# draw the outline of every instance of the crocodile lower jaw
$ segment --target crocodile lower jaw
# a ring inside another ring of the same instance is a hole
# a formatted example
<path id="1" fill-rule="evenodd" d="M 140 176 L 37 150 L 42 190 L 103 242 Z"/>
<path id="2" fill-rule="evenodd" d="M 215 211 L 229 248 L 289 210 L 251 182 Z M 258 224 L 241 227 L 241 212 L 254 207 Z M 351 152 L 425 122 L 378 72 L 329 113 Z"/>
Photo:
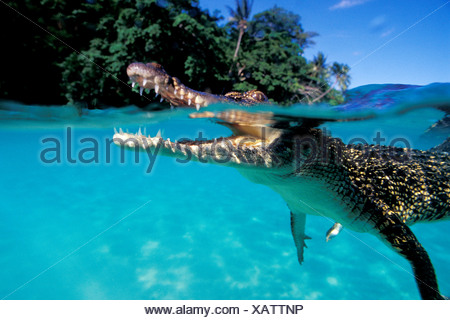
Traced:
<path id="1" fill-rule="evenodd" d="M 140 132 L 133 134 L 124 132 L 120 129 L 119 133 L 116 131 L 113 138 L 114 143 L 120 147 L 147 152 L 156 152 L 162 155 L 172 157 L 177 157 L 194 161 L 214 163 L 225 165 L 249 166 L 269 168 L 273 167 L 272 157 L 266 148 L 266 142 L 255 137 L 249 136 L 239 136 L 223 137 L 212 140 L 204 140 L 200 141 L 186 140 L 172 142 L 170 139 L 163 139 L 159 134 L 154 137 L 144 135 Z"/>

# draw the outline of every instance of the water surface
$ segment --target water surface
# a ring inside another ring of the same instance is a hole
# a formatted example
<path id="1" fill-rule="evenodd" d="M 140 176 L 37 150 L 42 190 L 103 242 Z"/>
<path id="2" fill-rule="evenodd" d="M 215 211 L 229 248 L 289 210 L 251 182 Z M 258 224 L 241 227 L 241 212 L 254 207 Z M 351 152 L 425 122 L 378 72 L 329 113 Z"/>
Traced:
<path id="1" fill-rule="evenodd" d="M 196 137 L 200 131 L 207 138 L 229 135 L 229 130 L 204 119 L 189 120 L 186 115 L 194 110 L 181 109 L 155 112 L 142 111 L 134 107 L 90 111 L 67 107 L 46 108 L 3 102 L 0 107 L 1 154 L 0 159 L 0 248 L 1 252 L 0 297 L 8 299 L 420 299 L 409 263 L 372 236 L 343 230 L 338 237 L 326 244 L 325 233 L 333 223 L 323 217 L 307 216 L 307 234 L 312 237 L 305 252 L 305 262 L 299 266 L 290 230 L 289 210 L 281 198 L 267 187 L 253 184 L 244 178 L 234 169 L 199 163 L 181 164 L 170 158 L 159 157 L 150 173 L 146 173 L 149 163 L 145 158 L 137 165 L 128 153 L 125 163 L 120 163 L 120 150 L 114 147 L 106 154 L 108 139 L 112 138 L 114 126 L 136 132 L 140 126 L 153 136 L 161 129 L 166 138 Z M 328 106 L 315 109 L 300 105 L 291 108 L 265 107 L 255 108 L 253 112 L 273 110 L 280 116 L 337 118 L 351 115 L 370 116 L 370 120 L 323 124 L 326 128 L 346 142 L 357 136 L 369 141 L 380 131 L 387 143 L 396 137 L 406 137 L 413 148 L 428 149 L 443 137 L 423 137 L 423 132 L 446 112 L 434 107 L 450 105 L 450 84 L 435 84 L 427 87 L 372 86 L 354 89 L 348 104 L 332 109 Z M 450 221 L 415 225 L 412 229 L 428 252 L 435 267 L 442 294 L 450 295 L 450 241 L 448 235 Z M 65 152 L 60 164 L 44 164 L 39 156 L 47 146 L 42 140 L 49 137 L 61 139 L 63 151 L 68 151 L 67 127 L 71 128 L 71 155 L 76 163 L 70 163 Z M 79 163 L 79 152 L 89 146 L 80 139 L 94 137 L 99 143 L 100 154 L 98 163 Z M 226 106 L 211 106 L 216 111 Z"/>

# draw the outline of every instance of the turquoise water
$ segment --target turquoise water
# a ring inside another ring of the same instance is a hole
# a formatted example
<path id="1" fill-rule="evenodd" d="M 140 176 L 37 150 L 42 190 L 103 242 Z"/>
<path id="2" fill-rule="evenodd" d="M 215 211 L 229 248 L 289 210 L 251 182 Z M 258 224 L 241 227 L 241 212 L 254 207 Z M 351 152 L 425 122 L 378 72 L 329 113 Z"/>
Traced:
<path id="1" fill-rule="evenodd" d="M 299 266 L 290 230 L 289 210 L 281 198 L 267 187 L 253 184 L 244 178 L 234 169 L 199 163 L 180 164 L 171 158 L 158 157 L 150 173 L 146 173 L 149 163 L 145 157 L 136 165 L 130 152 L 124 164 L 119 163 L 120 150 L 112 146 L 110 162 L 106 158 L 106 139 L 112 139 L 114 126 L 132 131 L 145 127 L 148 134 L 155 135 L 160 128 L 166 138 L 197 137 L 200 131 L 208 138 L 229 134 L 227 129 L 204 120 L 187 120 L 185 110 L 151 113 L 139 111 L 132 107 L 123 110 L 85 111 L 80 115 L 76 109 L 45 109 L 4 102 L 0 109 L 0 235 L 1 264 L 0 281 L 0 297 L 7 299 L 420 299 L 419 294 L 408 263 L 373 236 L 345 230 L 329 243 L 325 242 L 325 232 L 333 225 L 326 218 L 311 216 L 307 217 L 307 234 L 312 237 L 305 252 L 305 262 Z M 433 108 L 422 108 L 401 115 L 397 112 L 365 121 L 325 125 L 335 135 L 347 141 L 356 136 L 370 140 L 378 130 L 390 141 L 395 137 L 406 137 L 415 148 L 429 148 L 435 141 L 421 138 L 422 132 L 444 114 Z M 414 109 L 410 94 L 422 105 L 441 105 L 450 100 L 447 87 L 409 88 L 408 101 L 394 97 L 405 96 L 405 89 L 395 88 L 387 93 L 393 102 L 381 102 L 387 94 L 376 94 L 362 105 L 355 103 L 364 95 L 380 88 L 358 89 L 352 103 L 339 108 L 354 112 L 374 112 L 368 106 L 372 101 L 381 110 Z M 428 252 L 435 267 L 442 294 L 450 295 L 450 258 L 449 221 L 414 225 L 412 229 Z M 68 125 L 72 128 L 72 155 L 76 156 L 89 145 L 80 142 L 81 138 L 94 137 L 99 141 L 99 163 L 70 163 L 64 156 L 60 164 L 44 164 L 39 155 L 47 146 L 42 140 L 49 137 L 61 138 L 63 151 L 68 145 L 66 134 Z M 312 111 L 302 105 L 278 113 L 298 116 L 310 112 L 323 115 L 328 111 Z"/>

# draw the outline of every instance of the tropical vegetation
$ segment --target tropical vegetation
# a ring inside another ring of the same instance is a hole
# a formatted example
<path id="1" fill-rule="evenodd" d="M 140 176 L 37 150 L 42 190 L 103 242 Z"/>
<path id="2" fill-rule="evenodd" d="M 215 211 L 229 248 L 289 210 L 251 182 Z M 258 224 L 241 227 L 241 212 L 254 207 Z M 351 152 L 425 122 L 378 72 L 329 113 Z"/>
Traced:
<path id="1" fill-rule="evenodd" d="M 305 31 L 298 15 L 277 6 L 251 16 L 252 0 L 236 0 L 236 8 L 230 8 L 227 21 L 217 12 L 211 13 L 201 8 L 197 0 L 87 0 L 78 2 L 65 0 L 25 0 L 3 2 L 0 12 L 1 42 L 4 46 L 0 82 L 0 98 L 21 101 L 27 103 L 52 104 L 76 103 L 91 108 L 132 104 L 143 106 L 149 104 L 149 99 L 130 93 L 129 83 L 125 71 L 128 64 L 134 61 L 155 61 L 163 65 L 167 72 L 178 77 L 188 86 L 198 90 L 221 93 L 233 90 L 243 91 L 257 88 L 265 92 L 272 101 L 281 104 L 325 102 L 338 103 L 342 101 L 342 93 L 349 85 L 349 66 L 335 62 L 329 65 L 324 54 L 320 52 L 309 62 L 304 56 L 304 49 L 313 45 L 317 33 Z"/>

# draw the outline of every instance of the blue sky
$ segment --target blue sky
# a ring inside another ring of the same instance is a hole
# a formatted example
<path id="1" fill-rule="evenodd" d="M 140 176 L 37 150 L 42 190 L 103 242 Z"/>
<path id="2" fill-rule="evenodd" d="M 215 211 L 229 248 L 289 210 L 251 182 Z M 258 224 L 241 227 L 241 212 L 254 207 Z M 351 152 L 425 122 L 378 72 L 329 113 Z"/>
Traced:
<path id="1" fill-rule="evenodd" d="M 325 52 L 328 62 L 341 62 L 351 65 L 352 87 L 368 84 L 381 83 L 397 83 L 425 85 L 434 82 L 450 82 L 450 0 L 276 0 L 254 0 L 252 15 L 277 5 L 300 15 L 303 27 L 307 31 L 315 31 L 320 34 L 315 39 L 317 45 L 305 50 L 305 55 L 309 60 L 319 51 Z M 199 0 L 201 8 L 211 11 L 219 10 L 225 18 L 229 17 L 227 6 L 235 7 L 235 0 Z"/>

